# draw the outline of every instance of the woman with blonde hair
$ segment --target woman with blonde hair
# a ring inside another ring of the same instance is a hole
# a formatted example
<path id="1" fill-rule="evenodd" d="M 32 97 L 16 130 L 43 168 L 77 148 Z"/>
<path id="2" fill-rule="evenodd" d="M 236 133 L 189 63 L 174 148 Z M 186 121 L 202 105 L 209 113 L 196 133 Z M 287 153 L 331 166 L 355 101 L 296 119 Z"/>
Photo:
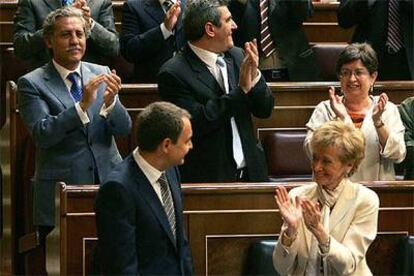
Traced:
<path id="1" fill-rule="evenodd" d="M 312 160 L 311 164 L 315 183 L 307 184 L 293 189 L 288 193 L 282 185 L 276 189 L 275 199 L 284 223 L 282 227 L 278 242 L 273 253 L 273 264 L 280 275 L 372 275 L 365 258 L 369 246 L 376 237 L 379 205 L 379 200 L 376 193 L 362 185 L 351 181 L 349 177 L 358 170 L 359 165 L 363 159 L 365 146 L 363 134 L 351 125 L 347 124 L 340 120 L 327 122 L 315 131 L 310 142 L 312 153 Z"/>

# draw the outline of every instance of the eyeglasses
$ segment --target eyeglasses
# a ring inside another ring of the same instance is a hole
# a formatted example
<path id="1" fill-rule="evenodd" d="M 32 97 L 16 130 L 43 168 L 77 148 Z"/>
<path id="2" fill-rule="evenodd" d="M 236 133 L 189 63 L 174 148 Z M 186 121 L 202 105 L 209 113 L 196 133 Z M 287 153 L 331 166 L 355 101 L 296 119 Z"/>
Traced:
<path id="1" fill-rule="evenodd" d="M 342 69 L 339 73 L 339 78 L 347 78 L 345 79 L 351 78 L 352 74 L 353 75 L 358 79 L 366 76 L 370 74 L 369 73 L 367 70 L 363 69 L 357 69 L 354 71 L 346 69 Z"/>

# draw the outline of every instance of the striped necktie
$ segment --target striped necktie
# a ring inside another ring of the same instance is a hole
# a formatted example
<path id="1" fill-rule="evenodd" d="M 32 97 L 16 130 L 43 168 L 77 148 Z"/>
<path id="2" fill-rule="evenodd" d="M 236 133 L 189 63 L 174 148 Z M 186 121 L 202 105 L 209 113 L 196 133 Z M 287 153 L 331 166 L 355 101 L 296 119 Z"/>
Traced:
<path id="1" fill-rule="evenodd" d="M 271 37 L 269 25 L 269 4 L 268 0 L 260 0 L 259 7 L 260 5 L 260 16 L 261 20 L 260 29 L 260 35 L 261 41 L 260 39 L 261 50 L 265 57 L 269 57 L 275 50 L 275 46 L 273 41 Z"/>
<path id="2" fill-rule="evenodd" d="M 388 7 L 388 31 L 386 45 L 390 52 L 391 53 L 397 53 L 403 46 L 401 34 L 400 17 L 399 15 L 400 7 L 398 0 L 389 0 Z"/>
<path id="3" fill-rule="evenodd" d="M 176 239 L 176 226 L 175 213 L 173 201 L 170 188 L 169 187 L 167 178 L 164 172 L 162 174 L 158 180 L 161 190 L 161 196 L 163 203 L 164 209 L 168 219 L 174 238 L 174 242 Z"/>
<path id="4" fill-rule="evenodd" d="M 72 85 L 70 89 L 70 94 L 71 92 L 73 99 L 76 101 L 74 102 L 78 102 L 81 100 L 82 96 L 82 89 L 80 85 L 79 86 L 80 80 L 80 78 L 77 72 L 71 72 L 67 77 L 68 80 L 71 81 Z"/>

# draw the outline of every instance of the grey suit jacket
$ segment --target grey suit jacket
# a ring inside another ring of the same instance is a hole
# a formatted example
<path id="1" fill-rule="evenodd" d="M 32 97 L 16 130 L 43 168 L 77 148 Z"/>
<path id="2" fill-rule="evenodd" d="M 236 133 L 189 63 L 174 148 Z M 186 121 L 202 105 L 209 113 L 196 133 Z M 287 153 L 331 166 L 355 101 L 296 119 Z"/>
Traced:
<path id="1" fill-rule="evenodd" d="M 329 221 L 330 249 L 325 258 L 328 270 L 326 275 L 373 275 L 367 265 L 365 256 L 369 246 L 375 238 L 377 233 L 378 214 L 379 206 L 379 199 L 376 193 L 360 184 L 345 179 L 345 187 L 330 214 Z M 273 262 L 280 275 L 305 275 L 306 270 L 308 263 L 312 234 L 306 227 L 302 219 L 302 221 L 299 226 L 297 238 L 289 248 L 285 248 L 279 241 L 273 253 Z M 297 196 L 309 199 L 316 203 L 317 199 L 317 194 L 316 183 L 312 183 L 290 190 L 289 197 L 293 199 Z M 286 225 L 282 225 L 282 232 L 286 227 Z"/>
<path id="2" fill-rule="evenodd" d="M 106 119 L 98 114 L 103 103 L 103 94 L 106 86 L 104 83 L 99 86 L 95 103 L 89 107 L 88 112 L 90 123 L 83 125 L 75 108 L 74 103 L 67 88 L 51 62 L 25 75 L 18 80 L 19 108 L 20 114 L 34 141 L 36 148 L 36 166 L 34 179 L 33 196 L 34 221 L 35 225 L 54 225 L 54 186 L 57 181 L 64 181 L 71 184 L 90 184 L 95 182 L 94 175 L 94 170 L 98 172 L 100 181 L 104 181 L 107 174 L 115 164 L 122 160 L 115 143 L 114 136 L 126 136 L 131 130 L 131 120 L 126 110 L 118 100 Z M 110 72 L 107 67 L 81 62 L 82 82 L 85 84 L 96 75 Z"/>
<path id="3" fill-rule="evenodd" d="M 15 54 L 22 59 L 28 60 L 32 69 L 42 66 L 50 59 L 46 46 L 43 40 L 43 32 L 42 25 L 44 20 L 49 13 L 54 10 L 61 7 L 61 0 L 19 0 L 17 10 L 14 19 L 14 24 L 15 28 L 14 35 L 14 42 Z M 91 15 L 95 22 L 95 24 L 87 41 L 87 50 L 83 60 L 96 63 L 101 63 L 101 58 L 117 56 L 119 51 L 119 43 L 117 33 L 115 27 L 111 0 L 87 0 L 87 4 L 90 7 Z"/>

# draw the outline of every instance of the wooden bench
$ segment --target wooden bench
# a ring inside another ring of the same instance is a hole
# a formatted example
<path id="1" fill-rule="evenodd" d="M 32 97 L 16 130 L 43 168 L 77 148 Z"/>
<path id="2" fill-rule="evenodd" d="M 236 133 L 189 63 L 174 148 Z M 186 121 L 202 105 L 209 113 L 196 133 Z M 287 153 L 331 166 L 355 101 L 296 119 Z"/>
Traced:
<path id="1" fill-rule="evenodd" d="M 275 183 L 228 183 L 224 184 L 183 184 L 182 188 L 184 196 L 184 219 L 192 252 L 196 275 L 241 275 L 245 272 L 248 250 L 251 244 L 261 239 L 276 238 L 280 230 L 282 221 L 279 215 L 273 198 Z M 47 257 L 48 268 L 51 275 L 86 275 L 90 268 L 92 252 L 97 243 L 93 204 L 98 189 L 96 185 L 89 186 L 79 186 L 63 185 L 57 187 L 55 202 L 57 210 L 57 227 L 50 237 L 47 246 L 50 250 Z M 377 241 L 373 243 L 368 257 L 370 266 L 375 275 L 383 275 L 393 271 L 393 257 L 398 253 L 395 248 L 397 238 L 414 234 L 414 181 L 396 182 L 368 182 L 366 185 L 377 193 L 380 199 L 380 205 Z M 288 189 L 305 183 L 284 184 Z"/>
<path id="2" fill-rule="evenodd" d="M 3 246 L 9 246 L 6 256 L 10 263 L 5 262 L 10 269 L 23 274 L 24 262 L 22 255 L 18 253 L 18 239 L 24 235 L 33 231 L 33 227 L 31 223 L 31 184 L 30 180 L 34 172 L 34 147 L 30 137 L 19 115 L 15 83 L 9 82 L 5 102 L 1 101 L 5 111 L 5 124 L 0 133 L 0 144 L 5 146 L 0 148 L 1 164 L 4 176 L 3 189 L 4 215 L 4 227 L 10 229 L 5 235 Z M 316 104 L 323 100 L 327 99 L 327 86 L 331 85 L 338 86 L 338 82 L 288 83 L 268 83 L 274 94 L 276 102 L 271 118 L 265 120 L 259 119 L 254 119 L 255 126 L 259 138 L 259 133 L 263 133 L 272 128 L 303 128 L 310 116 Z M 156 84 L 124 84 L 120 95 L 121 99 L 134 121 L 136 116 L 146 105 L 159 99 Z M 387 91 L 392 101 L 398 104 L 407 97 L 412 95 L 414 88 L 414 81 L 406 82 L 377 82 L 375 88 L 375 93 Z M 122 156 L 126 156 L 136 145 L 134 136 L 132 133 L 129 137 L 116 140 Z M 26 246 L 21 247 L 30 248 Z"/>

